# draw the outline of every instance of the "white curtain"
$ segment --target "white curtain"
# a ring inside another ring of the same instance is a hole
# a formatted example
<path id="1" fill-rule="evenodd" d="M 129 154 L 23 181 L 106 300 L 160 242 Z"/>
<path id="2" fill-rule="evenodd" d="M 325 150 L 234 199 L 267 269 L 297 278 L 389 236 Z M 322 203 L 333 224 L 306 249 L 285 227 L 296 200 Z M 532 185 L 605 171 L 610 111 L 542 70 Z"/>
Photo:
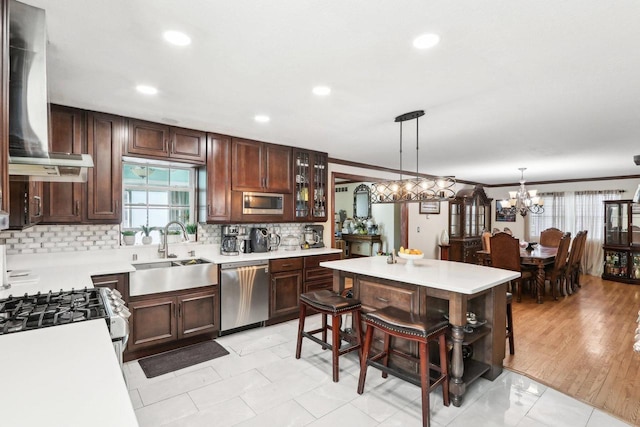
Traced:
<path id="1" fill-rule="evenodd" d="M 584 191 L 575 193 L 575 231 L 588 230 L 584 254 L 581 263 L 581 269 L 583 273 L 596 276 L 600 276 L 603 271 L 603 251 L 602 247 L 604 243 L 604 206 L 603 201 L 608 200 L 621 200 L 621 191 L 617 190 L 607 190 L 605 191 Z"/>
<path id="2" fill-rule="evenodd" d="M 539 241 L 540 233 L 544 230 L 554 227 L 559 229 L 565 231 L 565 197 L 564 192 L 556 192 L 552 193 L 539 193 L 538 195 L 544 203 L 544 212 L 540 214 L 532 214 L 528 215 L 529 221 L 529 227 L 527 235 L 527 241 Z"/>

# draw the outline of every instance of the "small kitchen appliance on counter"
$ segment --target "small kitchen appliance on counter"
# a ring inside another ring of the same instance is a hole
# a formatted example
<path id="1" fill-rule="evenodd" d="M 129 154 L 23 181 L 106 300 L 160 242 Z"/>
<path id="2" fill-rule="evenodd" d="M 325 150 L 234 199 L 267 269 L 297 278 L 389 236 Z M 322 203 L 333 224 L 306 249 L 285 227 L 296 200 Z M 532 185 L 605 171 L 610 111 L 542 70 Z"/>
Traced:
<path id="1" fill-rule="evenodd" d="M 281 241 L 281 237 L 278 233 L 279 229 L 275 227 L 274 227 L 269 235 L 269 251 L 277 251 L 279 246 L 280 246 Z"/>
<path id="2" fill-rule="evenodd" d="M 293 251 L 298 249 L 300 243 L 298 237 L 295 236 L 290 234 L 282 238 L 281 247 L 286 251 Z"/>
<path id="3" fill-rule="evenodd" d="M 321 248 L 325 247 L 323 241 L 324 225 L 305 225 L 303 230 L 301 246 L 305 249 L 308 248 Z"/>
<path id="4" fill-rule="evenodd" d="M 220 249 L 221 255 L 228 255 L 230 256 L 239 255 L 240 251 L 240 241 L 238 237 L 241 233 L 243 228 L 236 225 L 224 225 L 221 230 L 222 236 Z"/>
<path id="5" fill-rule="evenodd" d="M 269 234 L 266 228 L 252 228 L 250 233 L 250 237 L 251 247 L 252 252 L 267 252 L 270 247 L 269 238 Z"/>

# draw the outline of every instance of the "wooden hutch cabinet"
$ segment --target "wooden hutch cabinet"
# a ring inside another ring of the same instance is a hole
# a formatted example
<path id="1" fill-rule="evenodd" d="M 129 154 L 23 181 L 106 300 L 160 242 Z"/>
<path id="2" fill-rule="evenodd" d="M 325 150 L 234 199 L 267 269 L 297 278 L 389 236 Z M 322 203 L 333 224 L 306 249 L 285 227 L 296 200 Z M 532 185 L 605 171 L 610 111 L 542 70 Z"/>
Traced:
<path id="1" fill-rule="evenodd" d="M 640 204 L 636 204 L 629 200 L 604 201 L 605 232 L 604 239 L 604 267 L 602 277 L 604 279 L 627 283 L 640 284 Z"/>
<path id="2" fill-rule="evenodd" d="M 477 263 L 476 251 L 483 249 L 481 240 L 482 232 L 490 229 L 491 215 L 491 203 L 492 199 L 489 199 L 481 186 L 477 186 L 472 189 L 464 189 L 459 191 L 454 199 L 449 202 L 449 235 L 450 245 L 448 259 L 452 261 L 459 261 L 469 263 Z"/>
<path id="3" fill-rule="evenodd" d="M 327 162 L 327 154 L 313 151 L 293 149 L 294 164 L 293 167 L 295 175 L 294 208 L 294 217 L 295 221 L 305 221 L 322 222 L 327 220 L 326 200 L 328 171 Z"/>

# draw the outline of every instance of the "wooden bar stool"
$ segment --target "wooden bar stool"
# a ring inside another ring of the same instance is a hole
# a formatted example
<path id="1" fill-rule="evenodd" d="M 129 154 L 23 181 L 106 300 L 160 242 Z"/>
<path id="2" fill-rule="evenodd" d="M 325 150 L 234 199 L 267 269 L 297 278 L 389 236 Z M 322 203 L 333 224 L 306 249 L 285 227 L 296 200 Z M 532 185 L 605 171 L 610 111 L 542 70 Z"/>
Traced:
<path id="1" fill-rule="evenodd" d="M 445 406 L 449 406 L 449 381 L 446 339 L 445 334 L 449 325 L 446 320 L 438 320 L 432 321 L 397 308 L 389 306 L 382 309 L 361 315 L 366 325 L 366 332 L 361 360 L 361 367 L 357 393 L 363 394 L 367 367 L 372 366 L 382 370 L 382 375 L 385 379 L 388 373 L 422 387 L 422 408 L 423 426 L 427 427 L 430 423 L 429 404 L 429 392 L 442 384 L 443 400 Z M 390 337 L 396 337 L 417 342 L 419 346 L 420 381 L 406 373 L 388 366 L 389 355 L 393 354 L 406 358 L 416 360 L 413 356 L 401 352 L 390 347 Z M 373 356 L 369 356 L 373 338 L 374 329 L 378 329 L 384 333 L 384 344 L 381 352 Z M 437 342 L 439 347 L 439 365 L 432 364 L 429 360 L 428 342 Z M 429 372 L 430 368 L 440 373 L 436 378 L 430 379 Z M 382 363 L 378 362 L 382 358 Z"/>
<path id="2" fill-rule="evenodd" d="M 321 345 L 324 349 L 328 348 L 332 350 L 333 382 L 339 382 L 339 356 L 356 350 L 361 351 L 361 302 L 356 299 L 343 297 L 328 290 L 322 290 L 300 294 L 300 307 L 299 322 L 296 351 L 296 359 L 300 359 L 302 344 L 302 338 L 305 337 Z M 356 343 L 341 349 L 341 315 L 351 313 L 356 334 Z M 322 314 L 322 327 L 311 331 L 304 331 L 307 306 Z M 327 330 L 332 330 L 332 340 L 330 345 L 327 340 Z M 328 314 L 332 317 L 331 325 L 326 324 Z M 322 340 L 313 335 L 322 332 Z"/>

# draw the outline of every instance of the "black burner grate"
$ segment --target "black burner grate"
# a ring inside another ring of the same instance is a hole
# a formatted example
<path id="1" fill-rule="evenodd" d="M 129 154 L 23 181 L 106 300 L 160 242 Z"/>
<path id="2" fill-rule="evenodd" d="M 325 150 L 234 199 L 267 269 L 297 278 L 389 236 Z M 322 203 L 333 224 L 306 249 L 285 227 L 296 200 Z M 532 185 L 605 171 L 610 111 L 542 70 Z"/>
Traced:
<path id="1" fill-rule="evenodd" d="M 108 314 L 105 308 L 102 296 L 98 290 L 85 288 L 80 290 L 40 293 L 15 297 L 11 295 L 7 298 L 0 300 L 0 335 L 10 333 L 60 325 L 92 319 L 107 318 Z"/>

